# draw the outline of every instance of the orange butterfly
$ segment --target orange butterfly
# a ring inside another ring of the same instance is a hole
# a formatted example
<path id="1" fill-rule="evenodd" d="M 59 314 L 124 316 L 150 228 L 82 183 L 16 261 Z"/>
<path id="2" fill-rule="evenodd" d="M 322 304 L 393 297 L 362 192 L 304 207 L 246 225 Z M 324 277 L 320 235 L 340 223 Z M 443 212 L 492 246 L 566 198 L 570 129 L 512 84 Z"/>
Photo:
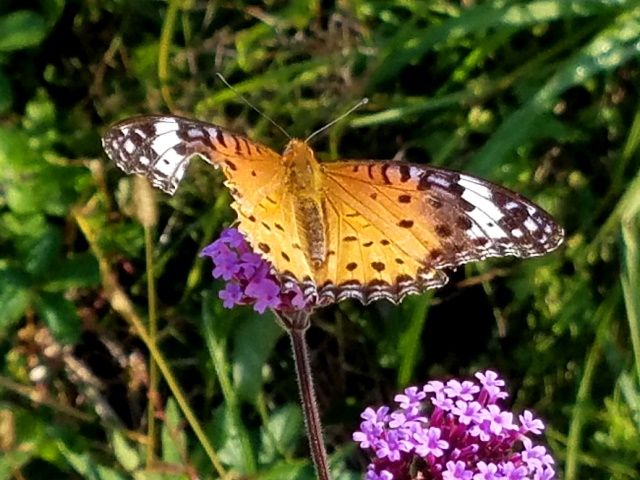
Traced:
<path id="1" fill-rule="evenodd" d="M 124 172 L 145 175 L 157 187 L 170 194 L 174 193 L 192 156 L 200 156 L 215 167 L 221 167 L 234 200 L 232 204 L 238 215 L 238 227 L 255 250 L 261 252 L 285 281 L 298 283 L 306 296 L 317 295 L 319 305 L 352 297 L 365 303 L 382 298 L 397 302 L 407 295 L 442 286 L 448 279 L 443 269 L 490 257 L 510 255 L 521 257 L 537 256 L 556 249 L 563 242 L 563 231 L 546 212 L 518 194 L 478 178 L 446 169 L 393 161 L 351 160 L 319 164 L 311 147 L 301 140 L 291 140 L 281 155 L 262 145 L 214 125 L 175 116 L 145 116 L 126 120 L 111 127 L 103 137 L 103 148 Z"/>

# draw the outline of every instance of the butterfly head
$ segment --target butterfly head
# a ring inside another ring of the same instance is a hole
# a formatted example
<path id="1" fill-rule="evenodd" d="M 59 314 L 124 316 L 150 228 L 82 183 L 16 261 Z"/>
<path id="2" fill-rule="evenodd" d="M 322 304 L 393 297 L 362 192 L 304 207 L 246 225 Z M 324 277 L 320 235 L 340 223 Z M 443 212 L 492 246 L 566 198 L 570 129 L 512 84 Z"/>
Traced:
<path id="1" fill-rule="evenodd" d="M 285 148 L 283 153 L 283 157 L 309 157 L 316 158 L 313 151 L 304 140 L 293 138 L 295 139 L 290 140 Z"/>
<path id="2" fill-rule="evenodd" d="M 297 190 L 304 192 L 311 192 L 318 189 L 321 181 L 321 174 L 319 164 L 312 149 L 308 146 L 306 142 L 298 139 L 292 139 L 287 145 L 283 153 L 282 158 L 288 173 L 288 177 Z"/>

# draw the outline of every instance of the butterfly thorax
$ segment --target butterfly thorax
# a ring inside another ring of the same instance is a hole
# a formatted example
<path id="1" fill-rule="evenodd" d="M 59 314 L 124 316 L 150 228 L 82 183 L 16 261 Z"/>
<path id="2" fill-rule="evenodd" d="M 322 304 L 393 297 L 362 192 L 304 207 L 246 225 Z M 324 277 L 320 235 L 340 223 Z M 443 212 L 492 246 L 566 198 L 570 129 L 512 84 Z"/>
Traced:
<path id="1" fill-rule="evenodd" d="M 300 240 L 301 247 L 309 264 L 317 269 L 326 261 L 327 253 L 326 221 L 324 211 L 322 184 L 322 171 L 312 149 L 304 141 L 293 139 L 286 147 L 282 157 L 286 170 L 286 178 L 285 185 L 297 200 L 293 206 L 297 235 Z"/>

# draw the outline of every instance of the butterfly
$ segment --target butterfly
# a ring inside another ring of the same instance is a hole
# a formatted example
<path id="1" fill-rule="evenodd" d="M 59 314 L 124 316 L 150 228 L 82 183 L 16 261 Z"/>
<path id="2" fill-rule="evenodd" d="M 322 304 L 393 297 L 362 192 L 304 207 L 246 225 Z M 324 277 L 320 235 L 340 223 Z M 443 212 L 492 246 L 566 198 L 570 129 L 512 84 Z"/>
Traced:
<path id="1" fill-rule="evenodd" d="M 157 115 L 127 119 L 109 128 L 101 141 L 108 155 L 124 172 L 143 175 L 164 192 L 174 194 L 192 157 L 199 156 L 215 167 L 221 168 L 233 199 L 232 207 L 238 214 L 238 227 L 253 248 L 269 261 L 285 284 L 299 286 L 307 298 L 315 297 L 320 305 L 353 297 L 365 303 L 384 298 L 397 303 L 407 295 L 442 286 L 449 280 L 444 269 L 487 258 L 501 256 L 534 257 L 556 249 L 563 241 L 563 229 L 542 209 L 515 192 L 476 177 L 455 171 L 399 161 L 351 160 L 319 163 L 305 141 L 292 139 L 281 155 L 263 145 L 215 125 L 176 116 Z"/>

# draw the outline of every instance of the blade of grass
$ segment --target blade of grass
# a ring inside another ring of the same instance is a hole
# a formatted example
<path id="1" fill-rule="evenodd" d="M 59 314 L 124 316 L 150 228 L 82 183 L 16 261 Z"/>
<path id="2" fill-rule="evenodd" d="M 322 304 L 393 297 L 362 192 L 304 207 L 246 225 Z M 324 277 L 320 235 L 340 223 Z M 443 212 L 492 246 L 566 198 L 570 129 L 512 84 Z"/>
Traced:
<path id="1" fill-rule="evenodd" d="M 627 216 L 630 216 L 632 211 L 637 212 L 640 207 L 640 171 L 633 181 L 627 184 L 627 180 L 624 177 L 626 170 L 628 164 L 634 156 L 640 146 L 640 108 L 638 108 L 628 134 L 620 160 L 616 164 L 615 170 L 612 175 L 611 186 L 607 195 L 602 202 L 603 208 L 608 207 L 611 203 L 611 197 L 614 195 L 619 195 L 620 186 L 629 185 L 616 206 L 603 225 L 599 230 L 597 235 L 590 245 L 590 254 L 594 255 L 605 240 L 612 237 L 612 232 L 616 229 L 625 211 Z"/>
<path id="2" fill-rule="evenodd" d="M 178 11 L 181 0 L 170 0 L 166 11 L 161 33 L 159 44 L 158 59 L 158 77 L 160 84 L 160 89 L 163 99 L 170 110 L 174 111 L 174 105 L 169 87 L 169 55 Z"/>
<path id="3" fill-rule="evenodd" d="M 640 294 L 637 287 L 640 286 L 640 245 L 638 231 L 638 223 L 635 217 L 623 218 L 621 223 L 623 246 L 623 263 L 621 275 L 621 282 L 627 315 L 627 319 L 631 343 L 633 350 L 635 369 L 638 383 L 640 384 Z"/>
<path id="4" fill-rule="evenodd" d="M 632 57 L 638 55 L 638 38 L 640 38 L 640 23 L 632 13 L 624 13 L 616 18 L 611 25 L 600 33 L 585 47 L 566 61 L 561 66 L 546 84 L 521 108 L 510 115 L 502 124 L 490 139 L 468 164 L 470 169 L 483 176 L 490 173 L 498 159 L 502 159 L 530 137 L 540 115 L 551 111 L 561 93 L 573 86 L 584 82 L 598 73 L 616 68 Z"/>
<path id="5" fill-rule="evenodd" d="M 472 104 L 485 101 L 510 87 L 520 78 L 526 78 L 542 68 L 555 57 L 572 50 L 587 37 L 593 35 L 595 25 L 587 24 L 576 30 L 576 32 L 545 50 L 503 77 L 483 86 L 483 89 L 471 88 L 426 99 L 424 97 L 404 98 L 405 104 L 390 108 L 377 113 L 356 116 L 350 123 L 353 128 L 366 127 L 405 120 L 409 115 L 432 111 L 456 105 Z M 454 78 L 457 72 L 453 72 L 452 77 L 453 82 L 459 83 L 460 79 Z"/>
<path id="6" fill-rule="evenodd" d="M 432 298 L 432 294 L 427 294 L 407 299 L 402 305 L 403 311 L 409 314 L 408 325 L 404 325 L 404 330 L 399 340 L 398 345 L 400 356 L 398 371 L 397 385 L 402 388 L 411 382 L 415 368 L 419 360 L 419 354 L 421 343 L 421 335 L 428 316 L 428 313 Z"/>
<path id="7" fill-rule="evenodd" d="M 626 190 L 608 218 L 598 232 L 594 239 L 589 246 L 588 253 L 590 257 L 596 256 L 603 244 L 610 242 L 612 238 L 616 238 L 614 234 L 623 216 L 628 218 L 640 211 L 640 169 L 634 178 L 628 185 Z"/>
<path id="8" fill-rule="evenodd" d="M 621 2 L 543 0 L 514 5 L 483 4 L 463 11 L 460 16 L 448 20 L 438 25 L 434 25 L 423 29 L 405 28 L 394 38 L 390 40 L 379 56 L 378 65 L 375 69 L 370 81 L 371 90 L 380 83 L 398 74 L 401 69 L 412 62 L 417 61 L 436 44 L 445 41 L 449 42 L 475 32 L 481 32 L 491 28 L 506 27 L 512 29 L 548 22 L 562 18 L 585 17 L 604 13 L 622 8 Z"/>
<path id="9" fill-rule="evenodd" d="M 625 401 L 631 412 L 630 418 L 634 423 L 636 429 L 640 432 L 640 393 L 638 390 L 638 383 L 637 378 L 634 382 L 633 376 L 624 372 L 620 377 L 618 383 L 620 387 L 620 390 Z"/>
<path id="10" fill-rule="evenodd" d="M 275 88 L 282 89 L 284 84 L 289 88 L 303 84 L 313 84 L 318 76 L 328 71 L 328 65 L 333 61 L 331 57 L 321 57 L 271 70 L 264 74 L 251 77 L 250 79 L 233 85 L 236 92 L 243 93 L 258 91 L 266 92 L 270 89 Z M 220 105 L 237 98 L 237 94 L 228 89 L 223 89 L 199 102 L 195 108 L 196 116 L 200 116 L 204 113 L 220 107 Z"/>
<path id="11" fill-rule="evenodd" d="M 616 310 L 620 296 L 620 289 L 618 285 L 606 298 L 595 313 L 595 317 L 598 319 L 598 327 L 594 341 L 585 359 L 583 371 L 571 416 L 567 438 L 565 466 L 565 480 L 576 480 L 580 478 L 579 467 L 583 460 L 583 454 L 581 450 L 581 442 L 583 431 L 592 411 L 591 398 L 592 387 L 596 376 L 596 368 L 602 357 L 602 346 L 609 331 L 611 323 L 616 317 Z"/>
<path id="12" fill-rule="evenodd" d="M 640 108 L 638 108 L 635 115 L 632 125 L 630 129 L 628 138 L 623 149 L 622 155 L 622 159 L 626 161 L 632 158 L 634 154 L 640 146 Z"/>
<path id="13" fill-rule="evenodd" d="M 449 94 L 438 98 L 428 99 L 421 98 L 409 99 L 405 99 L 406 103 L 405 105 L 387 109 L 383 111 L 372 114 L 358 116 L 351 121 L 349 125 L 354 128 L 368 127 L 388 123 L 393 123 L 405 119 L 408 115 L 427 112 L 463 103 L 472 98 L 472 94 L 466 90 Z"/>

